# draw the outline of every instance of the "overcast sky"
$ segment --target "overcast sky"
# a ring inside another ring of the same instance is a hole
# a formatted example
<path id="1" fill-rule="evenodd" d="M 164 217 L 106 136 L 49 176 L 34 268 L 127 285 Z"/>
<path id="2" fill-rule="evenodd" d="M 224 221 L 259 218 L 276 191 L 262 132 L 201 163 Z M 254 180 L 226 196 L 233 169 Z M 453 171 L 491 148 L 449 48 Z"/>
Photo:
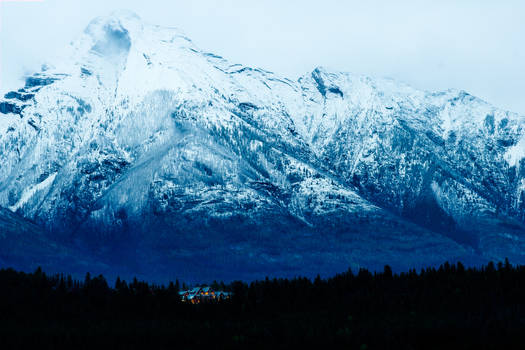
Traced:
<path id="1" fill-rule="evenodd" d="M 439 90 L 450 88 L 463 89 L 499 107 L 525 114 L 525 1 L 499 0 L 372 1 L 328 0 L 164 0 L 42 0 L 38 2 L 18 2 L 14 0 L 0 0 L 0 92 L 17 87 L 22 76 L 35 70 L 80 33 L 92 18 L 120 9 L 131 9 L 148 22 L 181 28 L 199 47 L 223 56 L 234 62 L 259 67 L 276 72 L 294 79 L 318 66 L 339 70 L 398 79 L 420 89 Z"/>

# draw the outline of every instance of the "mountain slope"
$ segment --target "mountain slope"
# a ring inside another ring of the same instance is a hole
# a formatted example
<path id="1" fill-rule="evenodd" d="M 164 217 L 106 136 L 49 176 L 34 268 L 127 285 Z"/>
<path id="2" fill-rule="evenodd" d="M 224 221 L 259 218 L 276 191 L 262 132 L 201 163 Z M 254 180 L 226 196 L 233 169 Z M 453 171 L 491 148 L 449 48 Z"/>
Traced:
<path id="1" fill-rule="evenodd" d="M 124 266 L 132 272 L 161 276 L 250 278 L 272 273 L 283 275 L 329 273 L 352 266 L 378 268 L 387 263 L 401 270 L 460 258 L 470 264 L 509 256 L 515 261 L 523 261 L 523 174 L 522 167 L 524 118 L 499 110 L 462 91 L 422 92 L 392 81 L 317 69 L 294 82 L 266 71 L 229 63 L 226 59 L 200 50 L 178 30 L 145 24 L 134 14 L 122 12 L 95 19 L 71 46 L 68 59 L 27 79 L 25 88 L 7 94 L 0 104 L 0 185 L 0 205 L 41 225 L 52 242 L 76 249 L 118 271 Z"/>
<path id="2" fill-rule="evenodd" d="M 8 210 L 0 208 L 0 265 L 2 268 L 7 267 L 32 271 L 39 267 L 45 267 L 46 272 L 62 272 L 66 269 L 70 273 L 80 278 L 88 271 L 101 273 L 114 271 L 109 266 L 99 262 L 86 254 L 81 250 L 71 247 L 63 245 L 50 238 L 46 232 L 40 227 L 34 223 Z"/>

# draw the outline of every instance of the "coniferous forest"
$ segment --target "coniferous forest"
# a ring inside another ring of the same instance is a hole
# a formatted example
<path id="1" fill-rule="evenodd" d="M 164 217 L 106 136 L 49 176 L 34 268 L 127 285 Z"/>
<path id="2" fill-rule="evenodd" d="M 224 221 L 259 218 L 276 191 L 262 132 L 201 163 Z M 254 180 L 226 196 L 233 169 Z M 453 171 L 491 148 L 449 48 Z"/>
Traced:
<path id="1" fill-rule="evenodd" d="M 480 268 L 466 268 L 461 263 L 453 264 L 446 263 L 437 268 L 394 274 L 387 265 L 382 273 L 372 273 L 366 270 L 348 271 L 327 279 L 267 279 L 253 282 L 213 283 L 232 293 L 232 298 L 226 301 L 194 305 L 181 302 L 178 291 L 183 287 L 177 282 L 164 286 L 134 280 L 128 282 L 117 279 L 115 284 L 109 285 L 103 276 L 87 276 L 81 281 L 62 275 L 48 275 L 40 269 L 30 274 L 8 269 L 0 270 L 0 348 L 5 349 L 28 347 L 36 349 L 54 349 L 61 348 L 84 349 L 108 348 L 117 349 L 196 349 L 201 348 L 226 349 L 287 349 L 320 347 L 325 348 L 364 349 L 524 349 L 525 342 L 525 266 L 513 266 L 507 262 L 496 264 L 492 263 Z"/>

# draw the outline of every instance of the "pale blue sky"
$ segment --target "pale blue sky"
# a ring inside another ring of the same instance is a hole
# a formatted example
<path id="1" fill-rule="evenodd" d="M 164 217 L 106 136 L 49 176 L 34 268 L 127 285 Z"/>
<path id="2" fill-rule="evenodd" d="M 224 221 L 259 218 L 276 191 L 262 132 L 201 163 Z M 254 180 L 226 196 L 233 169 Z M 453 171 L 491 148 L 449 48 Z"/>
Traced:
<path id="1" fill-rule="evenodd" d="M 17 87 L 20 77 L 33 71 L 78 35 L 92 18 L 120 9 L 131 9 L 148 22 L 181 28 L 199 47 L 221 55 L 233 61 L 274 71 L 294 79 L 320 65 L 332 69 L 372 75 L 391 77 L 422 89 L 437 90 L 452 88 L 464 89 L 497 106 L 525 114 L 525 1 L 500 0 L 424 1 L 377 1 L 245 0 L 214 1 L 210 0 L 161 1 L 147 0 L 45 0 L 35 3 L 7 2 L 0 0 L 0 92 Z"/>

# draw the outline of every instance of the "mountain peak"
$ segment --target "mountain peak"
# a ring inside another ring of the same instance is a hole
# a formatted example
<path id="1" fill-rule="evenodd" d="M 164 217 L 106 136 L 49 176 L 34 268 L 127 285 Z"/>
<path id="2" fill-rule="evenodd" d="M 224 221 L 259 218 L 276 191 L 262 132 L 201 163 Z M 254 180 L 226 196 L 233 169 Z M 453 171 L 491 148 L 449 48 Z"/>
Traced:
<path id="1" fill-rule="evenodd" d="M 100 249 L 117 253 L 107 261 L 147 256 L 144 269 L 160 266 L 170 270 L 189 266 L 184 261 L 202 261 L 201 251 L 210 264 L 230 271 L 253 260 L 267 269 L 286 267 L 287 271 L 308 271 L 319 260 L 328 269 L 339 268 L 331 257 L 340 256 L 342 265 L 375 261 L 403 267 L 423 262 L 470 257 L 470 250 L 482 252 L 475 259 L 491 259 L 511 252 L 517 261 L 525 261 L 525 195 L 522 140 L 525 121 L 476 100 L 465 92 L 427 93 L 390 80 L 340 72 L 318 67 L 294 82 L 263 70 L 243 66 L 198 49 L 179 29 L 148 24 L 130 11 L 118 11 L 91 21 L 83 35 L 72 44 L 72 55 L 55 67 L 28 78 L 23 88 L 9 93 L 0 102 L 0 205 L 51 229 L 63 241 L 77 240 L 93 251 Z M 474 218 L 482 218 L 481 231 L 472 229 Z M 226 256 L 236 256 L 229 266 L 223 266 Z"/>
<path id="2" fill-rule="evenodd" d="M 119 23 L 125 27 L 131 26 L 139 24 L 142 24 L 143 20 L 135 13 L 129 10 L 116 10 L 105 16 L 100 16 L 93 19 L 88 25 L 86 31 L 88 31 L 93 27 L 108 25 L 111 25 L 115 23 Z"/>
<path id="3" fill-rule="evenodd" d="M 140 17 L 131 11 L 124 10 L 120 10 L 111 13 L 110 15 L 98 17 L 92 20 L 85 29 L 85 33 L 92 37 L 95 41 L 99 40 L 107 35 L 114 35 L 121 36 L 126 33 L 127 37 L 143 30 L 143 23 Z"/>

